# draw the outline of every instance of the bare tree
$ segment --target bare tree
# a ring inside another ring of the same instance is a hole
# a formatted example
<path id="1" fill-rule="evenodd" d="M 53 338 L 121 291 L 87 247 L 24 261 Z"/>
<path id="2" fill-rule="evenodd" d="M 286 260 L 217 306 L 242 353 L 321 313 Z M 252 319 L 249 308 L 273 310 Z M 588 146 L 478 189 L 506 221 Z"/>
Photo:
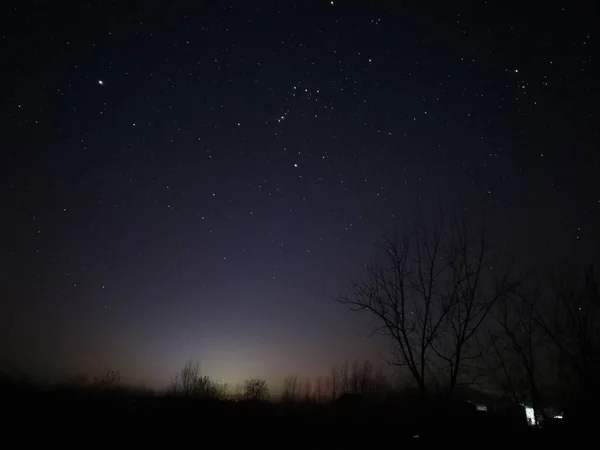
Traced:
<path id="1" fill-rule="evenodd" d="M 349 366 L 348 361 L 344 361 L 339 368 L 340 391 L 341 392 L 337 395 L 351 392 L 350 391 L 350 377 Z"/>
<path id="2" fill-rule="evenodd" d="M 324 401 L 325 395 L 325 385 L 324 380 L 322 376 L 317 376 L 315 379 L 313 395 L 314 402 L 321 403 Z"/>
<path id="3" fill-rule="evenodd" d="M 282 401 L 290 403 L 294 403 L 298 402 L 300 395 L 300 390 L 301 386 L 297 376 L 293 375 L 285 378 L 283 384 Z"/>
<path id="4" fill-rule="evenodd" d="M 218 399 L 220 394 L 222 390 L 218 382 L 212 380 L 207 376 L 202 376 L 198 379 L 195 391 L 196 395 L 206 399 Z"/>
<path id="5" fill-rule="evenodd" d="M 350 372 L 349 392 L 354 393 L 359 393 L 359 383 L 361 374 L 360 373 L 360 367 L 358 361 L 353 361 Z"/>
<path id="6" fill-rule="evenodd" d="M 451 237 L 445 249 L 445 256 L 450 274 L 451 287 L 448 291 L 447 310 L 443 323 L 445 332 L 444 339 L 431 341 L 432 348 L 438 357 L 444 361 L 449 378 L 449 390 L 452 391 L 456 388 L 462 369 L 476 369 L 470 362 L 482 358 L 473 339 L 497 302 L 514 291 L 518 284 L 512 277 L 512 262 L 501 266 L 502 262 L 489 251 L 485 229 L 475 230 L 471 228 L 466 216 L 462 214 L 455 218 L 451 230 Z"/>
<path id="7" fill-rule="evenodd" d="M 330 398 L 331 401 L 333 401 L 339 396 L 340 392 L 340 378 L 338 368 L 334 365 L 331 370 L 331 373 L 328 379 Z"/>
<path id="8" fill-rule="evenodd" d="M 428 224 L 420 215 L 413 231 L 402 236 L 385 240 L 382 246 L 384 261 L 367 265 L 364 275 L 353 282 L 349 294 L 341 297 L 340 301 L 355 311 L 372 315 L 378 324 L 375 330 L 389 336 L 393 345 L 392 355 L 389 362 L 397 366 L 407 368 L 422 393 L 426 392 L 435 371 L 446 373 L 449 378 L 449 389 L 453 390 L 465 365 L 471 340 L 486 318 L 493 304 L 508 288 L 508 273 L 499 275 L 489 259 L 491 255 L 486 245 L 485 233 L 474 233 L 464 215 L 459 215 L 447 226 L 444 215 L 442 212 Z"/>
<path id="9" fill-rule="evenodd" d="M 236 401 L 243 400 L 245 397 L 245 383 L 239 382 L 237 382 L 234 386 L 232 391 L 231 393 L 232 399 Z"/>
<path id="10" fill-rule="evenodd" d="M 231 388 L 229 384 L 225 382 L 219 382 L 215 380 L 211 380 L 209 377 L 205 376 L 200 379 L 199 387 L 197 395 L 202 398 L 208 400 L 226 400 L 232 397 L 232 393 Z"/>
<path id="11" fill-rule="evenodd" d="M 372 390 L 374 386 L 374 381 L 373 377 L 374 375 L 373 371 L 373 367 L 370 361 L 364 361 L 358 372 L 357 392 L 363 395 L 369 394 Z"/>
<path id="12" fill-rule="evenodd" d="M 266 380 L 257 378 L 249 378 L 244 381 L 244 388 L 243 394 L 245 400 L 257 402 L 260 401 L 265 401 L 269 398 L 269 393 L 268 386 Z"/>
<path id="13" fill-rule="evenodd" d="M 544 332 L 537 322 L 536 318 L 538 305 L 542 294 L 540 284 L 536 283 L 532 288 L 513 293 L 500 301 L 490 313 L 493 321 L 488 328 L 488 335 L 484 342 L 486 349 L 484 357 L 490 377 L 501 387 L 514 404 L 530 403 L 537 416 L 544 416 L 541 388 L 541 378 L 542 372 L 548 369 L 541 364 L 544 359 Z"/>
<path id="14" fill-rule="evenodd" d="M 225 384 L 221 384 L 212 380 L 207 376 L 201 376 L 200 369 L 200 363 L 188 359 L 180 371 L 172 380 L 168 390 L 169 394 L 180 394 L 186 396 L 192 396 L 200 398 L 216 400 L 225 398 L 229 392 L 229 387 Z"/>
<path id="15" fill-rule="evenodd" d="M 174 390 L 188 396 L 197 394 L 201 383 L 200 378 L 200 366 L 199 362 L 195 362 L 190 359 L 185 362 L 184 366 L 176 376 L 173 382 L 174 386 L 173 387 Z"/>
<path id="16" fill-rule="evenodd" d="M 180 391 L 179 374 L 176 374 L 171 380 L 165 392 L 169 395 L 177 395 Z"/>
<path id="17" fill-rule="evenodd" d="M 93 377 L 92 381 L 90 385 L 93 389 L 104 390 L 112 390 L 117 389 L 123 386 L 120 373 L 115 370 L 110 370 L 106 369 L 101 375 Z"/>
<path id="18" fill-rule="evenodd" d="M 311 402 L 312 398 L 312 384 L 311 379 L 310 377 L 306 377 L 304 382 L 302 386 L 303 389 L 302 392 L 303 401 L 309 403 L 307 402 Z"/>
<path id="19" fill-rule="evenodd" d="M 537 308 L 536 320 L 548 337 L 555 349 L 556 359 L 563 388 L 571 397 L 576 409 L 591 410 L 591 402 L 600 395 L 597 381 L 600 377 L 600 296 L 593 266 L 589 266 L 582 281 L 578 276 L 579 271 L 577 267 L 561 268 L 551 275 L 551 300 L 545 308 Z"/>

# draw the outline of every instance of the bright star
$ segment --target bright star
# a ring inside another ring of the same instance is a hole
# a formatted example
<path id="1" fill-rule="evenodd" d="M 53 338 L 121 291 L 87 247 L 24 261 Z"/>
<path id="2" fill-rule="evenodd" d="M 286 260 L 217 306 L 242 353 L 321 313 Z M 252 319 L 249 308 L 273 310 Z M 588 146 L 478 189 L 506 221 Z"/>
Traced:
<path id="1" fill-rule="evenodd" d="M 98 80 L 98 84 L 102 86 L 104 84 L 102 80 Z"/>

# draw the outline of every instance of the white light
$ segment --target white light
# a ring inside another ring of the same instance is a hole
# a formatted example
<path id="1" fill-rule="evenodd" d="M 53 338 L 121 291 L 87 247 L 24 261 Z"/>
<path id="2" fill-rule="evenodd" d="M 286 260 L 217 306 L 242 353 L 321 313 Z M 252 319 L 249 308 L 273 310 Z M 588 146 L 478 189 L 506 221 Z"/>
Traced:
<path id="1" fill-rule="evenodd" d="M 104 83 L 102 80 L 98 80 L 98 84 L 102 86 Z"/>
<path id="2" fill-rule="evenodd" d="M 528 425 L 533 426 L 537 424 L 536 422 L 534 410 L 532 407 L 524 406 L 525 410 L 526 417 Z"/>

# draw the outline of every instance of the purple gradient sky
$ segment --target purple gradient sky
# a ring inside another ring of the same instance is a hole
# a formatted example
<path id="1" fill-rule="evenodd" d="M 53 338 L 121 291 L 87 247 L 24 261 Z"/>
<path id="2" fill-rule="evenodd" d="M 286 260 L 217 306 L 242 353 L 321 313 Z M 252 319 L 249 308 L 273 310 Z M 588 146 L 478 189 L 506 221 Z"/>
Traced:
<path id="1" fill-rule="evenodd" d="M 333 302 L 373 253 L 375 240 L 410 220 L 412 207 L 419 196 L 427 203 L 442 194 L 476 210 L 484 205 L 498 243 L 519 247 L 530 263 L 577 255 L 583 259 L 597 258 L 600 221 L 598 111 L 598 38 L 593 32 L 593 4 L 551 2 L 540 8 L 519 3 L 517 16 L 506 2 L 489 1 L 466 5 L 359 2 L 233 2 L 204 7 L 192 2 L 166 7 L 157 2 L 79 3 L 17 2 L 1 13 L 4 73 L 0 76 L 2 153 L 2 300 L 0 307 L 0 368 L 48 377 L 77 372 L 94 374 L 106 368 L 119 369 L 128 381 L 164 386 L 189 357 L 200 360 L 205 374 L 230 382 L 261 375 L 275 385 L 288 373 L 317 374 L 342 361 L 368 358 L 377 363 L 385 343 L 365 337 L 370 325 Z"/>

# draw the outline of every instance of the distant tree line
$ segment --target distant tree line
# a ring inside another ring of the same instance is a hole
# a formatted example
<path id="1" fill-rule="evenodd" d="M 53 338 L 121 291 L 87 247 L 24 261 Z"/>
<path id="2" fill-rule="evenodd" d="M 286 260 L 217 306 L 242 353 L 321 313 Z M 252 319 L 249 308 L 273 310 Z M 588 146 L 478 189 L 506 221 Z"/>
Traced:
<path id="1" fill-rule="evenodd" d="M 288 376 L 284 379 L 281 400 L 287 403 L 323 403 L 330 402 L 345 394 L 359 394 L 369 398 L 381 398 L 390 390 L 390 382 L 381 368 L 376 369 L 370 361 L 360 362 L 356 361 L 349 365 L 347 361 L 339 365 L 333 366 L 329 374 L 322 376 L 301 378 L 295 375 Z"/>
<path id="2" fill-rule="evenodd" d="M 239 401 L 262 402 L 269 400 L 270 396 L 269 388 L 266 380 L 254 377 L 247 378 L 242 382 L 235 385 L 220 382 L 201 374 L 201 366 L 199 362 L 189 359 L 171 381 L 165 392 L 167 396 L 199 400 L 218 401 L 232 400 Z M 106 394 L 108 393 L 131 392 L 151 394 L 152 390 L 141 388 L 134 388 L 125 384 L 119 372 L 115 370 L 106 370 L 100 374 L 91 378 L 85 374 L 80 374 L 62 379 L 56 386 L 59 390 L 81 391 Z"/>
<path id="3" fill-rule="evenodd" d="M 202 376 L 200 370 L 200 363 L 188 360 L 180 371 L 173 379 L 167 392 L 171 395 L 188 397 L 207 400 L 243 400 L 247 401 L 260 402 L 268 400 L 270 396 L 267 382 L 263 379 L 252 377 L 247 379 L 241 384 L 232 386 L 227 383 L 221 383 L 211 379 L 207 376 Z"/>

